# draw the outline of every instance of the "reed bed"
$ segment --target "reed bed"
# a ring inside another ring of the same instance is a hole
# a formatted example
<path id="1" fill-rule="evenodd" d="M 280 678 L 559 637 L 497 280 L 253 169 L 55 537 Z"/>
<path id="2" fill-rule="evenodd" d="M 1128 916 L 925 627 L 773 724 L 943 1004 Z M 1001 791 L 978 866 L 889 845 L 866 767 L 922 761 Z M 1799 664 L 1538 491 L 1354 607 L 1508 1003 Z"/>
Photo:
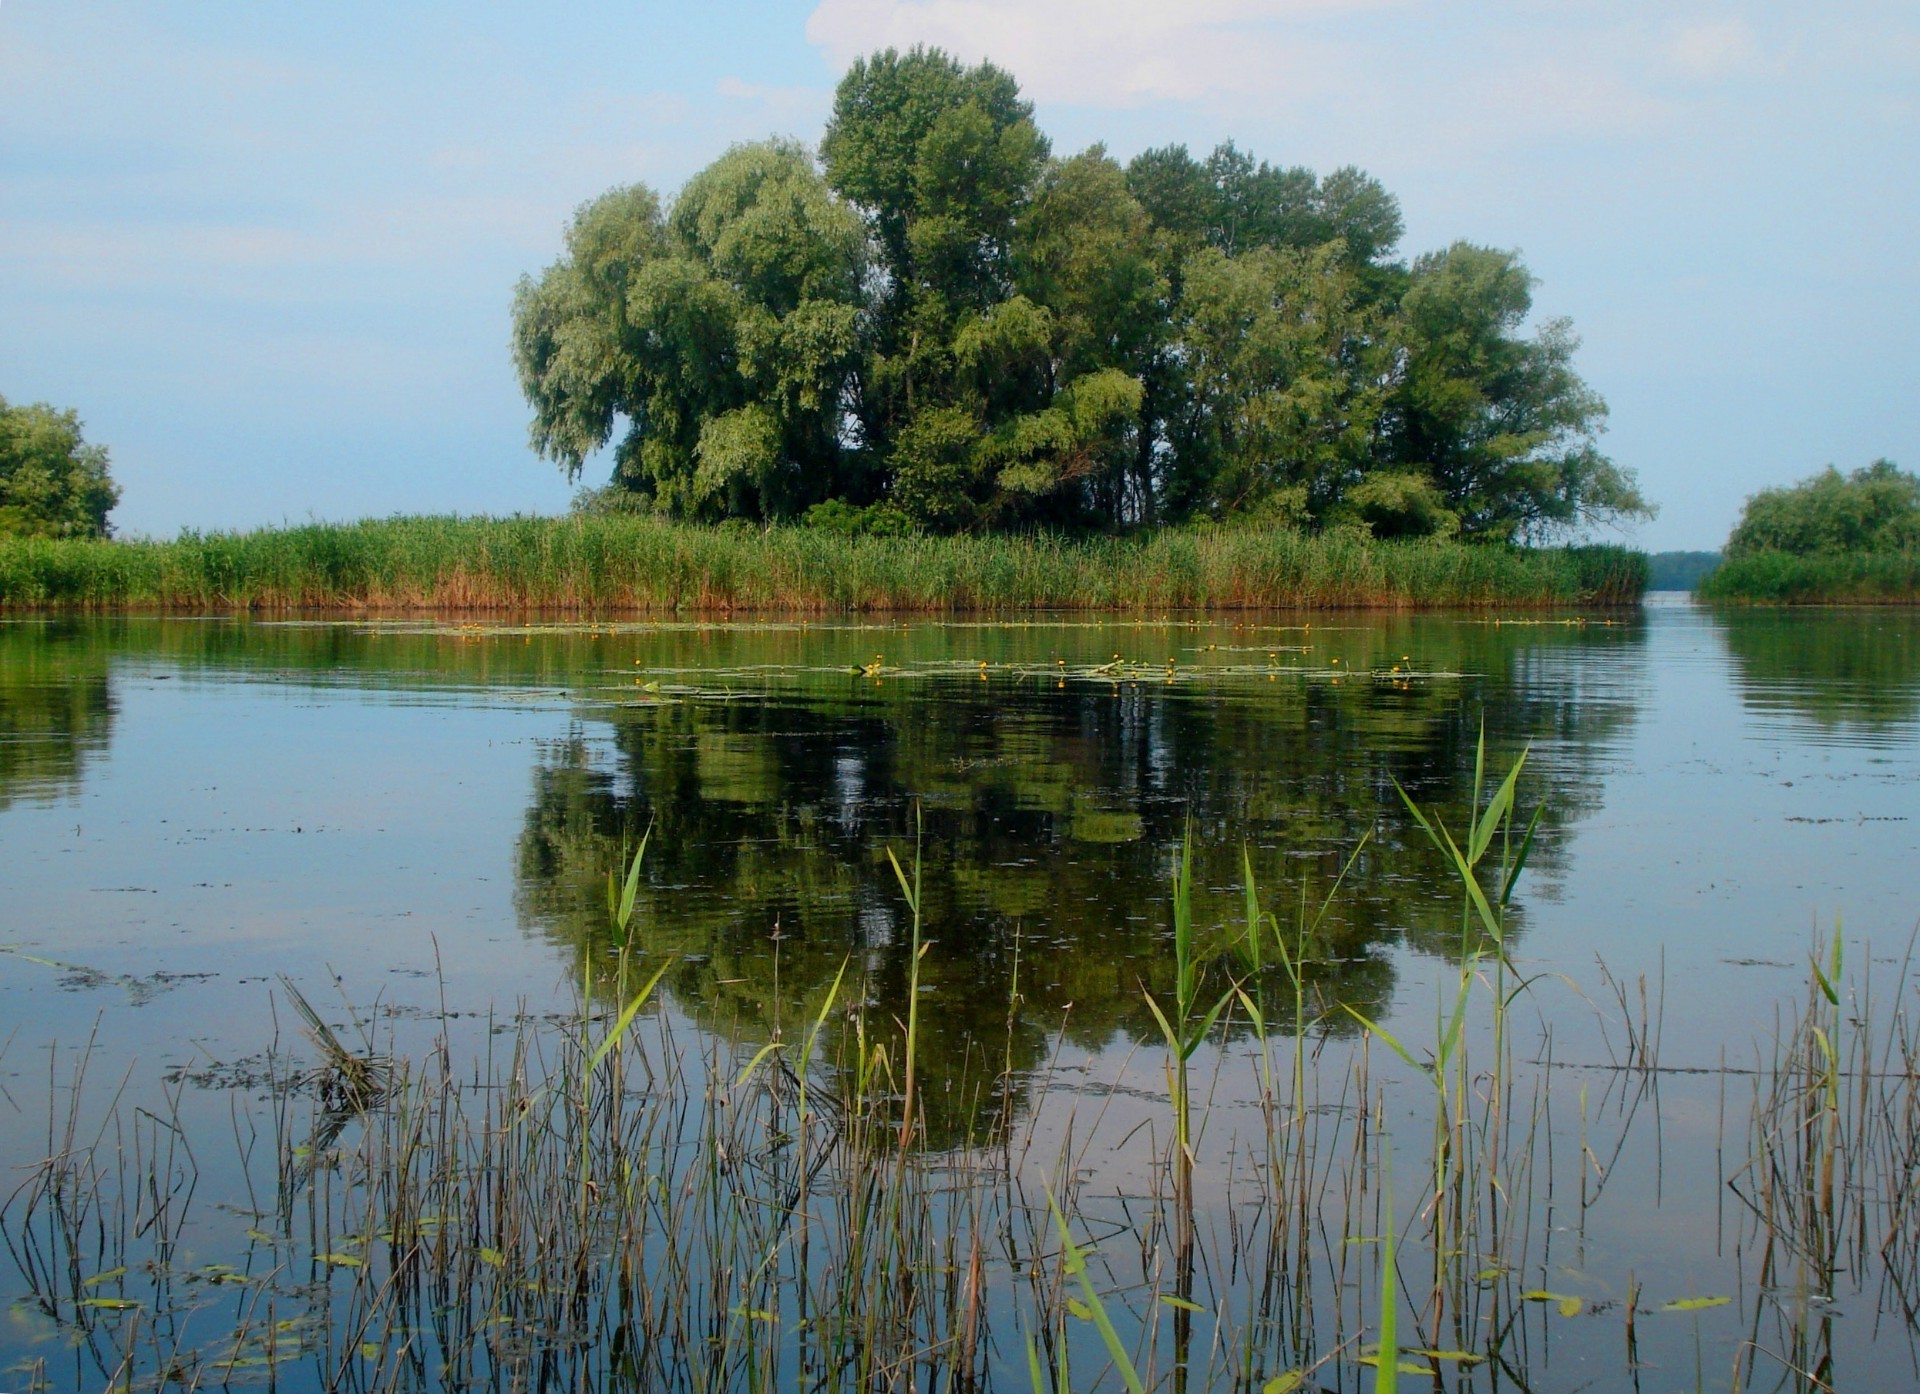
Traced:
<path id="1" fill-rule="evenodd" d="M 1517 1050 L 1513 1020 L 1534 990 L 1507 959 L 1506 908 L 1532 844 L 1515 768 L 1482 784 L 1465 828 L 1412 811 L 1459 875 L 1459 950 L 1438 984 L 1431 1039 L 1384 1028 L 1320 997 L 1334 885 L 1265 900 L 1246 856 L 1244 923 L 1199 926 L 1191 913 L 1191 849 L 1176 855 L 1171 992 L 1147 999 L 1164 1038 L 1144 1070 L 1100 1083 L 1061 1050 L 1031 1078 L 989 1072 L 961 1084 L 977 1126 L 959 1146 L 928 1145 L 913 1070 L 920 993 L 904 1020 L 876 1011 L 855 957 L 799 1007 L 786 1034 L 735 1045 L 693 1032 L 653 995 L 665 971 L 632 928 L 636 873 L 609 882 L 607 946 L 586 960 L 574 1016 L 492 1023 L 477 1054 L 455 1054 L 450 1020 L 421 1059 L 329 1023 L 286 983 L 311 1045 L 278 1061 L 266 1103 L 235 1116 L 242 1191 L 219 1198 L 215 1223 L 246 1234 L 225 1262 L 206 1263 L 198 1168 L 212 1141 L 187 1139 L 173 1098 L 157 1107 L 86 1109 L 88 1055 L 50 1096 L 46 1156 L 0 1205 L 0 1233 L 26 1313 L 59 1332 L 58 1352 L 13 1368 L 21 1388 L 425 1390 L 1096 1390 L 1396 1391 L 1639 1385 L 1643 1368 L 1672 1386 L 1833 1390 L 1831 1301 L 1843 1281 L 1878 1287 L 1878 1341 L 1917 1342 L 1920 1046 L 1903 1002 L 1880 1005 L 1828 947 L 1813 964 L 1808 996 L 1752 1071 L 1747 1157 L 1730 1175 L 1758 1266 L 1743 1338 L 1718 1343 L 1709 1380 L 1698 1329 L 1731 1295 L 1648 1296 L 1635 1279 L 1604 1302 L 1564 1286 L 1609 1203 L 1608 1181 L 1659 1081 L 1659 994 L 1617 987 L 1617 1057 L 1581 1075 L 1576 1118 L 1553 1056 Z M 893 862 L 920 943 L 917 864 Z M 1239 1071 L 1257 1108 L 1214 1113 Z M 1139 1085 L 1160 1066 L 1165 1096 L 1150 1104 Z"/>
<path id="2" fill-rule="evenodd" d="M 401 517 L 348 524 L 316 524 L 238 533 L 185 533 L 171 541 L 75 541 L 0 538 L 0 607 L 141 608 L 163 610 L 537 610 L 567 613 L 768 612 L 1011 612 L 1050 609 L 1136 612 L 1188 609 L 1623 605 L 1638 602 L 1649 576 L 1646 556 L 1619 547 L 1519 548 L 1439 542 L 1391 542 L 1236 528 L 1169 529 L 1135 538 L 1068 539 L 1050 536 L 849 537 L 803 527 L 699 527 L 624 515 L 577 515 L 564 518 Z"/>
<path id="3" fill-rule="evenodd" d="M 1761 551 L 1729 558 L 1702 579 L 1695 592 L 1700 598 L 1719 601 L 1790 604 L 1920 604 L 1920 552 L 1791 554 L 1777 551 Z"/>

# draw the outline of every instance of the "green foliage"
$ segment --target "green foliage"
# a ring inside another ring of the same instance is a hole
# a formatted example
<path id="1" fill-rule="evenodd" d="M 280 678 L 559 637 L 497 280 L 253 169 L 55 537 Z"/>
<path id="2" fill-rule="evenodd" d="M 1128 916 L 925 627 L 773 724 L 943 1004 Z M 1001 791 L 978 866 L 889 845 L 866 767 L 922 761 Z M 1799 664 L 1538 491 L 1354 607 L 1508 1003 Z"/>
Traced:
<path id="1" fill-rule="evenodd" d="M 1533 282 L 1515 255 L 1460 243 L 1407 265 L 1394 258 L 1404 228 L 1396 199 L 1363 171 L 1274 166 L 1227 142 L 1200 160 L 1178 145 L 1144 151 L 1123 168 L 1100 146 L 1056 159 L 1010 74 L 919 47 L 861 58 L 842 78 L 818 159 L 784 141 L 736 148 L 687 184 L 669 208 L 645 188 L 616 189 L 577 214 L 564 257 L 515 299 L 515 351 L 538 450 L 572 472 L 614 442 L 614 483 L 671 517 L 785 519 L 836 502 L 817 518 L 950 533 L 1038 528 L 1118 532 L 1149 523 L 1232 518 L 1362 535 L 1528 541 L 1651 512 L 1631 477 L 1597 450 L 1606 407 L 1571 368 L 1577 341 L 1563 320 L 1524 335 Z"/>
<path id="2" fill-rule="evenodd" d="M 671 515 L 695 517 L 788 517 L 848 487 L 852 462 L 842 440 L 841 404 L 853 365 L 866 248 L 857 221 L 829 193 L 804 148 L 778 141 L 738 147 L 690 181 L 669 212 L 641 185 L 613 191 L 579 210 L 567 236 L 567 254 L 536 281 L 522 278 L 514 304 L 514 353 L 523 389 L 535 408 L 534 447 L 576 476 L 589 455 L 609 443 L 622 420 L 628 427 L 616 450 L 615 480 Z"/>
<path id="3" fill-rule="evenodd" d="M 1724 550 L 1729 561 L 1771 550 L 1797 556 L 1851 552 L 1890 554 L 1920 550 L 1920 476 L 1900 470 L 1891 460 L 1881 459 L 1846 476 L 1832 466 L 1792 487 L 1764 490 L 1749 498 Z"/>
<path id="4" fill-rule="evenodd" d="M 108 535 L 107 515 L 121 494 L 108 475 L 108 453 L 104 447 L 84 443 L 81 421 L 73 410 L 62 412 L 44 403 L 15 407 L 0 396 L 0 535 L 60 538 L 100 538 Z"/>
<path id="5" fill-rule="evenodd" d="M 1573 372 L 1570 361 L 1578 343 L 1567 320 L 1551 320 L 1529 339 L 1517 333 L 1531 309 L 1532 280 L 1515 254 L 1461 243 L 1417 259 L 1391 331 L 1401 367 L 1386 404 L 1385 455 L 1396 467 L 1421 471 L 1431 478 L 1467 536 L 1521 540 L 1596 520 L 1653 515 L 1631 476 L 1598 453 L 1596 442 L 1606 414 L 1605 404 Z"/>
<path id="6" fill-rule="evenodd" d="M 1339 246 L 1330 243 L 1305 251 L 1257 248 L 1234 258 L 1209 247 L 1188 261 L 1179 330 L 1188 385 L 1183 413 L 1172 429 L 1178 466 L 1173 485 L 1176 497 L 1198 511 L 1221 514 L 1250 511 L 1271 513 L 1277 500 L 1300 521 L 1322 518 L 1362 473 L 1381 400 L 1372 371 L 1351 369 L 1369 358 L 1373 319 L 1358 303 L 1355 280 Z"/>

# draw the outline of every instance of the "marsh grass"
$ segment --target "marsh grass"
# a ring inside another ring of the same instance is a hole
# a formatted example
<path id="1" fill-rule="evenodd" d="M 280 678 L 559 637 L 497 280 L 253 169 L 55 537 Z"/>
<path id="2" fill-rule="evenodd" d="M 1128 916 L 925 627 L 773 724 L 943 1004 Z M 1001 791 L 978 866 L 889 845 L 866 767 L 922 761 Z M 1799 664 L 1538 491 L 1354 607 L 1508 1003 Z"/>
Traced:
<path id="1" fill-rule="evenodd" d="M 1645 554 L 1608 546 L 1530 549 L 1434 542 L 1399 543 L 1233 528 L 1168 529 L 1138 538 L 1065 539 L 1051 536 L 847 537 L 800 527 L 751 528 L 682 526 L 642 517 L 579 515 L 565 518 L 408 517 L 225 533 L 185 532 L 172 541 L 70 541 L 0 538 L 0 607 L 141 608 L 178 611 L 443 609 L 577 613 L 770 612 L 1010 612 L 1050 609 L 1153 611 L 1188 609 L 1620 605 L 1638 602 L 1649 575 Z"/>
<path id="2" fill-rule="evenodd" d="M 1788 604 L 1920 604 L 1920 553 L 1825 553 L 1806 555 L 1764 550 L 1730 558 L 1700 580 L 1694 593 L 1704 600 Z"/>
<path id="3" fill-rule="evenodd" d="M 1175 855 L 1170 987 L 1149 999 L 1162 1038 L 1141 1063 L 1166 1081 L 1152 1107 L 1124 1064 L 1110 1081 L 1083 1076 L 1062 1047 L 1020 1084 L 1037 1103 L 1016 1109 L 1011 1071 L 978 1090 L 1010 1101 L 964 1145 L 930 1146 L 913 1058 L 929 999 L 900 1017 L 877 1011 L 858 956 L 806 1001 L 786 1034 L 739 1045 L 693 1030 L 656 992 L 665 968 L 634 908 L 640 850 L 608 879 L 609 952 L 589 958 L 576 1013 L 490 1023 L 475 1054 L 456 1054 L 449 1019 L 421 1059 L 335 1029 L 288 983 L 320 1066 L 280 1056 L 267 1102 L 235 1115 L 243 1187 L 195 1210 L 205 1139 L 190 1140 L 173 1100 L 129 1110 L 112 1087 L 96 1107 L 90 1050 L 49 1091 L 45 1156 L 0 1204 L 0 1229 L 25 1314 L 58 1335 L 57 1350 L 11 1372 L 21 1388 L 428 1390 L 1200 1390 L 1547 1388 L 1556 1344 L 1590 1377 L 1600 1334 L 1625 1355 L 1619 1387 L 1684 1357 L 1706 1369 L 1703 1338 L 1734 1299 L 1708 1292 L 1649 1307 L 1629 1272 L 1624 1309 L 1551 1286 L 1573 1263 L 1553 1236 L 1606 1223 L 1606 1176 L 1659 1072 L 1657 1006 L 1618 986 L 1624 1053 L 1582 1075 L 1577 1149 L 1544 1092 L 1557 1062 L 1516 1051 L 1510 1015 L 1537 991 L 1508 961 L 1504 911 L 1525 862 L 1531 821 L 1516 816 L 1523 760 L 1494 781 L 1483 760 L 1464 829 L 1413 811 L 1454 867 L 1463 902 L 1457 956 L 1440 976 L 1431 1043 L 1365 1023 L 1319 998 L 1319 979 L 1338 951 L 1322 932 L 1339 887 L 1289 886 L 1287 914 L 1266 906 L 1245 852 L 1244 926 L 1195 924 L 1190 844 Z M 1903 1001 L 1884 1006 L 1844 962 L 1837 935 L 1811 958 L 1808 994 L 1754 1068 L 1746 1163 L 1734 1174 L 1755 1281 L 1719 1388 L 1834 1388 L 1831 1298 L 1842 1281 L 1877 1289 L 1882 1338 L 1914 1340 L 1920 1300 L 1920 1042 Z M 1250 1128 L 1215 1110 L 1220 1076 L 1240 1069 L 1257 1082 Z M 892 858 L 919 961 L 918 855 Z M 391 1056 L 391 1067 L 345 1102 L 325 1079 Z M 208 1235 L 225 1231 L 232 1251 L 207 1264 Z M 1117 1133 L 1108 1111 L 1149 1110 Z M 1611 1081 L 1591 1107 L 1585 1077 Z"/>

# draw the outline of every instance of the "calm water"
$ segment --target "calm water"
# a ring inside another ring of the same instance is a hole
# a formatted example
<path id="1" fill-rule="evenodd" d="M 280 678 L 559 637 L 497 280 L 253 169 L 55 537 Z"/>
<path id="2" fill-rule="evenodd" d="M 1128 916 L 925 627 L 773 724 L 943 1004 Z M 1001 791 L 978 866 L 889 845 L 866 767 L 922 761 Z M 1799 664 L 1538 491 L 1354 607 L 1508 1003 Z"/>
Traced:
<path id="1" fill-rule="evenodd" d="M 1173 851 L 1190 828 L 1203 927 L 1238 917 L 1242 850 L 1274 897 L 1322 892 L 1369 836 L 1333 910 L 1316 992 L 1406 1032 L 1426 1023 L 1458 942 L 1457 887 L 1395 790 L 1464 822 L 1481 731 L 1494 769 L 1530 751 L 1520 802 L 1544 809 L 1508 947 L 1522 971 L 1545 974 L 1525 1011 L 1568 1092 L 1620 1057 L 1627 1022 L 1646 1001 L 1668 1080 L 1617 1166 L 1615 1211 L 1557 1281 L 1611 1294 L 1629 1269 L 1661 1299 L 1750 1283 L 1725 1210 L 1724 1081 L 1682 1072 L 1755 1063 L 1781 1007 L 1803 997 L 1812 940 L 1843 923 L 1849 961 L 1915 1002 L 1899 967 L 1920 908 L 1920 617 L 1910 613 L 1713 614 L 1658 596 L 1639 615 L 1574 621 L 1273 616 L 1193 623 L 541 626 L 137 619 L 0 623 L 0 1087 L 0 1163 L 16 1169 L 47 1154 L 48 1079 L 63 1079 L 86 1045 L 103 1107 L 118 1086 L 135 1105 L 176 1083 L 185 1120 L 230 1135 L 234 1100 L 254 1098 L 266 1050 L 296 1037 L 274 1014 L 276 972 L 423 1047 L 439 1021 L 565 1009 L 585 952 L 604 952 L 606 874 L 651 826 L 638 924 L 649 953 L 674 955 L 667 998 L 676 1017 L 751 1048 L 854 956 L 871 999 L 904 1010 L 907 920 L 885 849 L 923 857 L 929 935 L 921 1057 L 935 1142 L 961 1143 L 976 1125 L 963 1083 L 1009 1058 L 1027 1085 L 1014 1106 L 1044 1129 L 1058 1059 L 1094 1078 L 1155 1084 L 1143 985 L 1165 988 Z M 1912 1337 L 1876 1283 L 1836 1297 L 1841 1387 L 1913 1387 Z M 1692 1388 L 1695 1327 L 1703 1334 L 1707 1388 L 1726 1388 L 1733 1351 L 1756 1334 L 1738 1303 L 1688 1319 L 1651 1388 Z M 1532 1388 L 1614 1387 L 1618 1335 L 1564 1322 Z M 16 1306 L 0 1369 L 61 1339 Z M 1213 1059 L 1223 1117 L 1244 1101 L 1244 1054 L 1228 1043 Z M 1330 1057 L 1354 1049 L 1351 1017 L 1323 1021 Z M 0 1298 L 23 1288 L 0 1253 Z"/>

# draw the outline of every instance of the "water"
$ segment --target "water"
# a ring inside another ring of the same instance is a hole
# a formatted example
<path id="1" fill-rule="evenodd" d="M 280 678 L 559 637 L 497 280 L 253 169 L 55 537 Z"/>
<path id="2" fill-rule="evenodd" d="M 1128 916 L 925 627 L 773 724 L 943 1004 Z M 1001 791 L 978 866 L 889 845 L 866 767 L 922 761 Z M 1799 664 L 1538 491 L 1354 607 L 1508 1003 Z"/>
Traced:
<path id="1" fill-rule="evenodd" d="M 1331 910 L 1315 982 L 1328 1063 L 1349 1059 L 1359 1031 L 1346 1007 L 1421 1039 L 1460 952 L 1458 887 L 1395 787 L 1458 826 L 1467 818 L 1481 733 L 1494 772 L 1528 751 L 1521 805 L 1544 808 L 1507 942 L 1516 969 L 1541 978 L 1523 1007 L 1570 1140 L 1583 1082 L 1599 1097 L 1643 1003 L 1668 1075 L 1607 1181 L 1616 1196 L 1559 1286 L 1635 1273 L 1659 1298 L 1735 1290 L 1747 1273 L 1727 1207 L 1727 1077 L 1688 1074 L 1767 1058 L 1778 1010 L 1804 999 L 1809 947 L 1841 923 L 1851 968 L 1877 972 L 1912 1005 L 1913 980 L 1893 981 L 1920 910 L 1920 618 L 1909 612 L 1710 613 L 1658 595 L 1640 615 L 1565 619 L 1279 616 L 1133 623 L 512 626 L 489 622 L 260 623 L 220 619 L 21 620 L 0 625 L 1 1109 L 14 1116 L 0 1161 L 18 1170 L 48 1153 L 48 1100 L 84 1053 L 99 1109 L 174 1097 L 185 1127 L 230 1137 L 235 1103 L 263 1098 L 271 1048 L 300 1049 L 273 976 L 284 972 L 329 1009 L 423 1051 L 451 1020 L 473 1046 L 502 1018 L 569 1011 L 584 954 L 604 961 L 606 875 L 651 828 L 637 923 L 647 953 L 674 959 L 665 984 L 674 1019 L 751 1048 L 796 1026 L 846 959 L 876 1007 L 905 1015 L 908 918 L 886 850 L 923 859 L 927 932 L 920 1054 L 931 1144 L 959 1147 L 981 1129 L 979 1081 L 1012 1063 L 1015 1113 L 1045 1133 L 1066 1059 L 1083 1078 L 1159 1088 L 1144 990 L 1169 990 L 1170 869 L 1183 836 L 1195 844 L 1197 922 L 1208 929 L 1238 922 L 1243 851 L 1273 898 L 1323 893 L 1367 838 Z M 1840 1371 L 1913 1382 L 1912 1327 L 1871 1284 L 1841 1298 Z M 1532 1388 L 1620 1378 L 1617 1329 L 1563 1321 Z M 1220 1117 L 1245 1113 L 1245 1024 L 1205 1052 Z M 1724 1387 L 1748 1320 L 1741 1305 L 1702 1313 L 1708 1387 Z M 0 1343 L 0 1368 L 43 1356 L 59 1329 L 21 1316 Z M 208 1155 L 198 1205 L 239 1175 Z M 1089 1169 L 1120 1191 L 1131 1164 L 1120 1150 Z M 26 1293 L 0 1254 L 0 1296 Z"/>

